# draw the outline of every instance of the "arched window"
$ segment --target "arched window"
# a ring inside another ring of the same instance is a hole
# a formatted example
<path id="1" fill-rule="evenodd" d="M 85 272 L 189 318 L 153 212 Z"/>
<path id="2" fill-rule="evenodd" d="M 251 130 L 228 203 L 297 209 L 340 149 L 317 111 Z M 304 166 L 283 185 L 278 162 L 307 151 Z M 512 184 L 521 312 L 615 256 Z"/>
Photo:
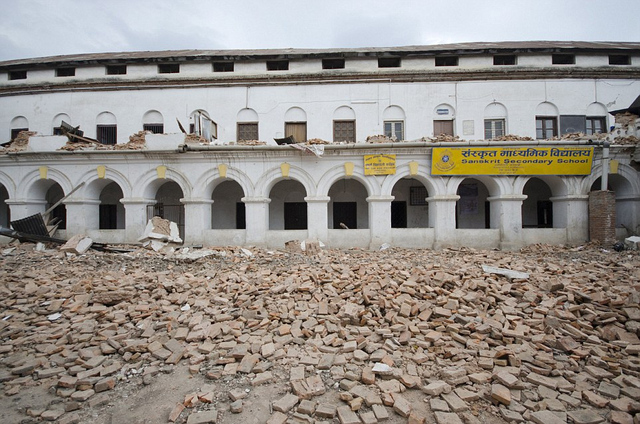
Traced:
<path id="1" fill-rule="evenodd" d="M 403 109 L 398 106 L 388 106 L 383 113 L 384 133 L 386 137 L 397 139 L 399 141 L 404 140 L 405 132 L 405 114 Z"/>
<path id="2" fill-rule="evenodd" d="M 558 136 L 558 110 L 556 106 L 549 102 L 544 102 L 539 104 L 536 110 L 536 139 L 550 139 Z"/>
<path id="3" fill-rule="evenodd" d="M 349 142 L 356 143 L 356 125 L 355 112 L 351 107 L 345 106 L 341 106 L 334 111 L 333 120 L 333 142 Z"/>
<path id="4" fill-rule="evenodd" d="M 163 118 L 162 114 L 156 110 L 150 110 L 145 113 L 143 117 L 143 131 L 149 131 L 155 134 L 160 134 L 164 133 L 164 129 Z"/>
<path id="5" fill-rule="evenodd" d="M 506 133 L 506 123 L 507 111 L 504 105 L 496 102 L 490 104 L 485 108 L 484 115 L 484 139 L 488 140 L 503 137 Z"/>
<path id="6" fill-rule="evenodd" d="M 298 107 L 291 107 L 285 114 L 285 137 L 292 136 L 297 143 L 304 142 L 307 140 L 307 119 L 306 112 L 302 109 Z"/>
<path id="7" fill-rule="evenodd" d="M 238 112 L 237 119 L 237 141 L 259 140 L 259 127 L 258 122 L 259 120 L 258 115 L 253 109 L 245 108 Z"/>
<path id="8" fill-rule="evenodd" d="M 117 123 L 115 115 L 109 112 L 102 112 L 97 116 L 96 135 L 96 139 L 100 142 L 104 144 L 110 144 L 112 145 L 117 143 Z"/>
<path id="9" fill-rule="evenodd" d="M 10 136 L 12 141 L 17 137 L 20 132 L 29 130 L 29 126 L 28 121 L 24 116 L 18 116 L 13 118 L 10 124 L 11 131 Z"/>

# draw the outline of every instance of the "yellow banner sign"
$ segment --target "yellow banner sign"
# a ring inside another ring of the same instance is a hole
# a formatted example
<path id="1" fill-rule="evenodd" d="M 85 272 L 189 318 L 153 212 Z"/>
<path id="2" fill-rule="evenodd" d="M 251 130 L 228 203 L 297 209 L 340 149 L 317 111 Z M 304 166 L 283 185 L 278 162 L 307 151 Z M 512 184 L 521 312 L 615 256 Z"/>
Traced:
<path id="1" fill-rule="evenodd" d="M 587 175 L 591 173 L 593 155 L 594 151 L 593 147 L 516 147 L 512 148 L 504 147 L 474 147 L 448 148 L 434 148 L 432 154 L 432 175 Z"/>
<path id="2" fill-rule="evenodd" d="M 364 155 L 364 167 L 365 175 L 391 175 L 396 173 L 396 155 L 395 154 L 391 155 Z"/>

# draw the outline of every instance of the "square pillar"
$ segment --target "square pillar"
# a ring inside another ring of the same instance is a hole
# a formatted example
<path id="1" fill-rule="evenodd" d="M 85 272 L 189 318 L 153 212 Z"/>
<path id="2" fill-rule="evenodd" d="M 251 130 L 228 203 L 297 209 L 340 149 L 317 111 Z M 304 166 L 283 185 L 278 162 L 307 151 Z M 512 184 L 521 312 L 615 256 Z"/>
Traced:
<path id="1" fill-rule="evenodd" d="M 616 241 L 615 227 L 616 223 L 616 205 L 615 192 L 598 190 L 589 193 L 589 236 L 591 241 L 597 241 L 605 245 L 613 245 Z"/>
<path id="2" fill-rule="evenodd" d="M 487 200 L 491 202 L 491 218 L 490 216 L 491 228 L 500 228 L 500 250 L 514 250 L 523 247 L 522 230 L 522 203 L 528 197 L 525 195 L 504 195 L 497 197 L 488 197 Z"/>
<path id="3" fill-rule="evenodd" d="M 370 249 L 377 249 L 386 242 L 391 242 L 392 238 L 391 233 L 391 202 L 396 198 L 393 196 L 370 196 L 366 198 L 369 207 Z"/>
<path id="4" fill-rule="evenodd" d="M 143 234 L 148 220 L 147 217 L 147 206 L 156 204 L 156 199 L 138 198 L 123 198 L 119 201 L 125 206 L 125 238 L 127 243 L 136 243 Z"/>
<path id="5" fill-rule="evenodd" d="M 429 227 L 434 228 L 434 249 L 440 249 L 451 246 L 456 245 L 456 202 L 460 199 L 460 195 L 438 195 L 426 198 L 429 205 Z"/>
<path id="6" fill-rule="evenodd" d="M 67 237 L 71 237 L 78 234 L 83 235 L 87 234 L 87 230 L 95 230 L 99 229 L 99 210 L 100 200 L 93 200 L 85 199 L 79 200 L 73 199 L 69 199 L 63 202 L 66 209 L 66 225 Z"/>
<path id="7" fill-rule="evenodd" d="M 246 245 L 265 246 L 266 244 L 266 236 L 268 228 L 268 220 L 269 204 L 272 199 L 261 197 L 244 197 L 241 199 L 245 204 L 246 228 Z"/>
<path id="8" fill-rule="evenodd" d="M 572 244 L 577 244 L 586 242 L 589 238 L 589 195 L 568 195 L 566 196 L 549 198 L 553 203 L 553 220 L 554 228 L 566 228 L 566 242 Z"/>
<path id="9" fill-rule="evenodd" d="M 307 202 L 307 220 L 308 234 L 309 238 L 321 240 L 326 244 L 328 241 L 328 204 L 331 198 L 327 196 L 322 196 L 312 197 L 308 196 L 303 199 Z"/>
<path id="10" fill-rule="evenodd" d="M 203 230 L 211 228 L 211 205 L 213 204 L 213 200 L 209 199 L 195 198 L 188 199 L 184 198 L 179 201 L 184 204 L 185 212 L 185 229 L 184 242 L 191 244 L 206 244 L 206 242 Z"/>

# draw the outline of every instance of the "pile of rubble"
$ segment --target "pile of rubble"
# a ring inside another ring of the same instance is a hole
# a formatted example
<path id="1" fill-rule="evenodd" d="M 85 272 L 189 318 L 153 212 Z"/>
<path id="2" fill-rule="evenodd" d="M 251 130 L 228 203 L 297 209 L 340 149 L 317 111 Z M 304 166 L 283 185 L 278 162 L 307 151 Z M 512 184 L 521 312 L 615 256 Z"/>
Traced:
<path id="1" fill-rule="evenodd" d="M 119 144 L 113 145 L 113 150 L 142 150 L 146 148 L 146 138 L 145 138 L 147 134 L 152 134 L 152 132 L 143 130 L 136 133 L 130 136 L 128 142 L 124 144 Z"/>
<path id="2" fill-rule="evenodd" d="M 257 140 L 239 140 L 234 144 L 243 145 L 253 146 L 262 145 L 266 145 L 267 143 L 263 141 Z"/>
<path id="3" fill-rule="evenodd" d="M 167 420 L 180 423 L 241 422 L 244 408 L 258 401 L 250 395 L 260 385 L 277 384 L 261 422 L 338 422 L 345 424 L 388 422 L 478 423 L 486 413 L 498 422 L 572 423 L 632 423 L 640 410 L 640 257 L 637 251 L 609 252 L 590 245 L 572 249 L 539 246 L 522 253 L 452 249 L 440 251 L 389 249 L 379 253 L 359 250 L 321 250 L 315 245 L 309 253 L 235 248 L 219 249 L 196 260 L 182 260 L 177 252 L 166 256 L 144 250 L 128 254 L 99 253 L 77 256 L 53 250 L 34 252 L 27 245 L 6 249 L 0 261 L 0 338 L 0 380 L 5 398 L 15 396 L 36 384 L 52 388 L 59 400 L 44 408 L 25 408 L 34 419 L 57 420 L 61 423 L 87 422 L 91 411 L 108 408 L 118 387 L 147 383 L 160 373 L 186 366 L 194 377 L 229 389 L 196 390 L 171 405 L 158 405 Z M 336 395 L 335 402 L 326 401 L 330 392 Z"/>
<path id="4" fill-rule="evenodd" d="M 520 136 L 511 134 L 507 134 L 507 135 L 502 136 L 491 139 L 490 141 L 535 141 L 533 138 L 525 136 Z"/>
<path id="5" fill-rule="evenodd" d="M 29 138 L 37 133 L 30 131 L 21 131 L 14 139 L 10 144 L 3 148 L 0 152 L 4 153 L 24 151 L 27 150 Z"/>

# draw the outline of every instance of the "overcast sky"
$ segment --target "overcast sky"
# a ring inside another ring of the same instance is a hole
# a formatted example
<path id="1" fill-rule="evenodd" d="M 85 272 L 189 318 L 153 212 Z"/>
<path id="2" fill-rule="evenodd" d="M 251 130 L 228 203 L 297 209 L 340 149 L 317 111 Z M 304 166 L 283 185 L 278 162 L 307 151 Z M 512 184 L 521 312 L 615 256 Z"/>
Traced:
<path id="1" fill-rule="evenodd" d="M 402 1 L 326 0 L 312 1 L 296 0 L 0 0 L 0 60 L 83 53 L 156 50 L 213 49 L 384 47 L 458 42 L 544 40 L 581 41 L 640 41 L 640 1 L 636 0 L 502 0 L 408 0 Z"/>

